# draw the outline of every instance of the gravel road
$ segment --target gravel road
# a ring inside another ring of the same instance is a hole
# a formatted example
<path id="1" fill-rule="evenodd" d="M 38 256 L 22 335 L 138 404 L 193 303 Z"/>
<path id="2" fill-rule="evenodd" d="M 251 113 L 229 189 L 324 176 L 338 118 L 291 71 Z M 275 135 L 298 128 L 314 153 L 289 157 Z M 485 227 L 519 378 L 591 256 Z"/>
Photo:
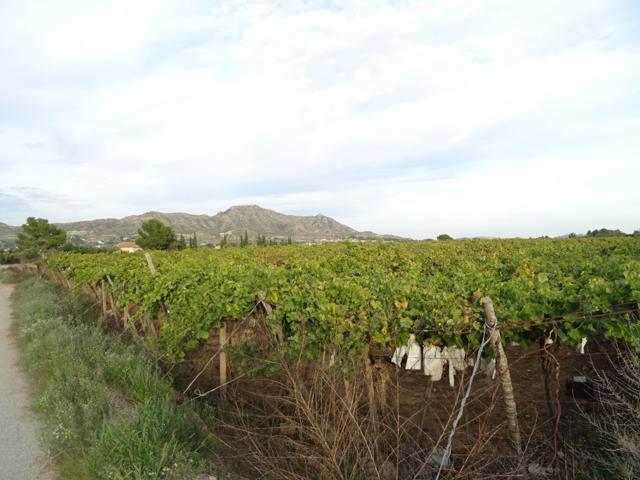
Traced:
<path id="1" fill-rule="evenodd" d="M 30 400 L 28 388 L 23 374 L 18 365 L 18 358 L 16 349 L 10 334 L 11 317 L 10 313 L 9 298 L 11 287 L 0 283 L 0 480 L 49 480 L 54 478 L 46 456 L 39 444 L 38 429 L 35 417 L 30 410 Z"/>

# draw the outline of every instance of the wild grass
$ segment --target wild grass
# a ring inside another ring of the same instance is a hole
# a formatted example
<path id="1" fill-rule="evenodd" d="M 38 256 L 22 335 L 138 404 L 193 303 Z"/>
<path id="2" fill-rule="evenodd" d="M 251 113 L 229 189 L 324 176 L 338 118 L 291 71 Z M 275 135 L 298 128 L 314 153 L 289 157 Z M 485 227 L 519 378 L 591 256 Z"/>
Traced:
<path id="1" fill-rule="evenodd" d="M 610 367 L 605 371 L 598 371 L 594 379 L 594 392 L 600 406 L 600 411 L 595 414 L 585 415 L 595 430 L 601 449 L 589 458 L 594 467 L 588 478 L 595 480 L 615 479 L 634 480 L 640 477 L 640 352 L 627 346 L 618 346 L 616 354 L 610 358 Z"/>
<path id="2" fill-rule="evenodd" d="M 61 478 L 137 479 L 190 478 L 203 469 L 205 457 L 210 447 L 203 434 L 192 422 L 188 406 L 176 406 L 170 379 L 139 348 L 120 336 L 104 332 L 93 309 L 81 304 L 68 293 L 40 280 L 28 279 L 16 285 L 12 298 L 15 317 L 14 329 L 24 368 L 32 382 L 35 397 L 34 406 L 44 420 L 44 440 L 60 469 Z"/>
<path id="3" fill-rule="evenodd" d="M 8 269 L 2 269 L 4 270 L 0 270 L 0 283 L 11 284 L 16 282 L 16 278 L 14 272 Z"/>

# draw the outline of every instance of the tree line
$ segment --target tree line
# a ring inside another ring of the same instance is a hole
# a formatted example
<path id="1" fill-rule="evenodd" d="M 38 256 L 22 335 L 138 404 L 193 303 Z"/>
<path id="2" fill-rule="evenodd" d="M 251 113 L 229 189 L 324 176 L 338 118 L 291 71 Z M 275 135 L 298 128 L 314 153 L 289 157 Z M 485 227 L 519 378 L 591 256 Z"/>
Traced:
<path id="1" fill-rule="evenodd" d="M 15 248 L 0 248 L 0 264 L 17 263 L 21 260 L 37 260 L 43 258 L 47 252 L 55 250 L 70 251 L 82 253 L 94 253 L 114 250 L 113 246 L 109 247 L 85 245 L 78 244 L 74 239 L 69 240 L 65 231 L 43 218 L 28 217 L 22 226 L 15 242 Z M 171 227 L 155 219 L 151 219 L 144 222 L 138 230 L 137 245 L 144 249 L 169 250 L 173 249 L 177 250 L 200 247 L 196 232 L 189 236 L 177 235 Z M 252 244 L 247 231 L 241 236 L 238 243 L 233 242 L 228 235 L 224 235 L 219 244 L 220 248 L 239 246 L 244 247 Z M 258 235 L 254 241 L 255 245 L 262 246 L 292 244 L 292 238 L 288 237 L 286 241 L 268 238 L 264 235 Z M 212 243 L 205 246 L 213 247 Z"/>
<path id="2" fill-rule="evenodd" d="M 155 219 L 151 219 L 144 222 L 138 231 L 138 237 L 136 242 L 141 248 L 163 250 L 173 249 L 196 248 L 199 246 L 196 233 L 186 239 L 183 235 L 177 236 L 171 227 Z M 239 243 L 235 244 L 231 242 L 229 236 L 224 234 L 218 246 L 222 248 L 233 246 L 245 247 L 252 244 L 247 231 L 245 230 L 244 234 L 240 236 Z M 254 244 L 258 246 L 267 246 L 288 244 L 292 244 L 292 238 L 289 236 L 286 241 L 269 238 L 262 234 L 258 234 L 255 240 Z M 214 246 L 210 244 L 206 246 Z"/>
<path id="3" fill-rule="evenodd" d="M 76 251 L 82 253 L 93 253 L 99 251 L 109 251 L 109 248 L 78 244 L 68 240 L 66 232 L 43 218 L 28 217 L 22 226 L 15 243 L 16 249 L 0 249 L 0 263 L 16 263 L 22 259 L 33 260 L 43 257 L 46 252 L 53 250 Z M 174 249 L 197 248 L 201 246 L 195 232 L 186 238 L 183 234 L 177 235 L 171 227 L 155 219 L 151 219 L 144 222 L 138 230 L 137 245 L 144 249 L 169 250 Z M 285 240 L 266 237 L 264 234 L 258 234 L 252 243 L 246 230 L 237 243 L 225 233 L 217 246 L 222 248 L 233 247 L 244 247 L 254 244 L 258 246 L 284 245 L 293 243 L 291 235 Z M 614 230 L 603 228 L 586 231 L 585 237 L 599 237 L 640 236 L 640 229 L 628 234 L 618 229 Z M 454 239 L 445 233 L 437 237 L 438 241 Z M 578 237 L 573 232 L 569 237 Z M 208 247 L 216 246 L 208 243 Z"/>

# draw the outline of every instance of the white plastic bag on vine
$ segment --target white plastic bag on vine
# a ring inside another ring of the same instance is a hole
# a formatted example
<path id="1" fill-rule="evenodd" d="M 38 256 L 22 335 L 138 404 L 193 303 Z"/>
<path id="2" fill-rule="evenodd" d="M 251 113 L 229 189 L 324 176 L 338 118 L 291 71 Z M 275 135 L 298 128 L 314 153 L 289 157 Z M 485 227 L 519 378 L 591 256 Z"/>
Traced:
<path id="1" fill-rule="evenodd" d="M 426 376 L 429 376 L 431 381 L 441 381 L 444 364 L 440 348 L 432 345 L 423 348 L 423 371 Z"/>
<path id="2" fill-rule="evenodd" d="M 422 358 L 421 347 L 416 341 L 415 335 L 411 334 L 409 338 L 407 353 L 407 361 L 405 367 L 408 370 L 421 370 L 422 368 L 421 362 Z"/>
<path id="3" fill-rule="evenodd" d="M 399 367 L 401 367 L 401 364 L 404 357 L 407 353 L 407 347 L 405 346 L 401 346 L 396 348 L 393 355 L 391 359 L 391 362 L 395 364 Z"/>
<path id="4" fill-rule="evenodd" d="M 464 349 L 453 346 L 451 347 L 444 347 L 442 351 L 442 358 L 445 358 L 447 360 L 449 368 L 449 382 L 451 387 L 455 387 L 455 370 L 462 371 L 466 368 L 465 359 L 466 353 Z"/>
<path id="5" fill-rule="evenodd" d="M 495 358 L 488 360 L 484 359 L 486 358 L 482 358 L 480 362 L 480 368 L 485 374 L 493 379 L 495 379 L 496 373 L 496 363 Z"/>
<path id="6" fill-rule="evenodd" d="M 585 352 L 585 347 L 587 343 L 587 339 L 586 337 L 582 337 L 581 341 L 577 346 L 576 351 L 580 354 L 584 354 Z"/>

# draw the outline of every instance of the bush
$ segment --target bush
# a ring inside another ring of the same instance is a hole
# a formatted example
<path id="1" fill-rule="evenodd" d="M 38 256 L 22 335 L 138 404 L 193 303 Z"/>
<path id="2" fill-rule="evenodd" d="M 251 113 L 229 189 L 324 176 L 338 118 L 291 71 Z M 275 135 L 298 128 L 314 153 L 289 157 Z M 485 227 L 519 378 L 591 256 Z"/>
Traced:
<path id="1" fill-rule="evenodd" d="M 20 262 L 20 258 L 17 252 L 16 251 L 8 250 L 6 251 L 0 250 L 0 265 L 5 264 L 16 264 Z"/>

